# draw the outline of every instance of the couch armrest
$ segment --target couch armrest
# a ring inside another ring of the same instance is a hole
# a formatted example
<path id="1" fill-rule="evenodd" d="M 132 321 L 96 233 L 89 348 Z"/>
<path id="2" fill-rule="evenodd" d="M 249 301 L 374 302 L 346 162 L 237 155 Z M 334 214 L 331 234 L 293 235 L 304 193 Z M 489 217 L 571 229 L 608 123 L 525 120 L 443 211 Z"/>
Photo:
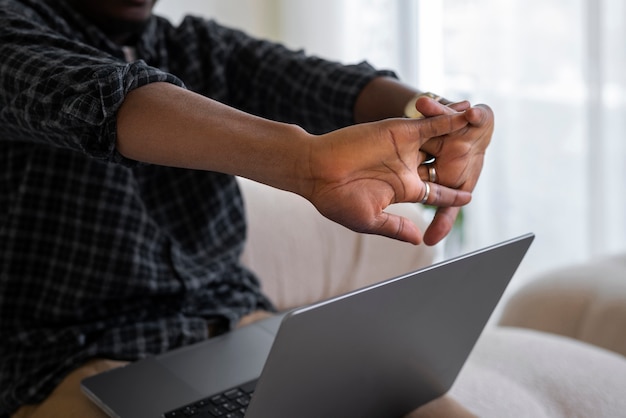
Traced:
<path id="1" fill-rule="evenodd" d="M 245 179 L 239 179 L 248 218 L 248 239 L 241 261 L 260 277 L 265 292 L 279 309 L 286 309 L 314 302 L 415 270 L 440 260 L 442 256 L 442 245 L 431 247 L 423 245 L 417 246 L 378 236 L 356 233 L 325 218 L 307 201 L 300 196 Z M 398 204 L 388 209 L 412 220 L 423 230 L 427 224 L 425 212 L 418 204 Z"/>
<path id="2" fill-rule="evenodd" d="M 528 329 L 505 327 L 489 327 L 481 336 L 451 390 L 451 394 L 463 405 L 482 418 L 514 417 L 519 418 L 564 418 L 579 417 L 610 418 L 623 416 L 626 405 L 626 358 L 616 353 L 565 337 Z"/>
<path id="3" fill-rule="evenodd" d="M 626 355 L 626 288 L 626 254 L 602 258 L 586 264 L 564 268 L 539 276 L 515 293 L 505 305 L 499 320 L 500 324 L 534 329 L 571 337 Z"/>

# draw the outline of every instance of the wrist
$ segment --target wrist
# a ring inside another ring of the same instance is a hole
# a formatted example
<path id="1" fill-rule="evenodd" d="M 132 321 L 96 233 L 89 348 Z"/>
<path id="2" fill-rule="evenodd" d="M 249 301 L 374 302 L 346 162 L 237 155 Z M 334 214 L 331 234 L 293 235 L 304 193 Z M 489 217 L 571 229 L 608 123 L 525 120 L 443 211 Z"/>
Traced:
<path id="1" fill-rule="evenodd" d="M 218 152 L 224 151 L 223 157 L 218 159 L 221 164 L 212 170 L 242 177 L 276 188 L 302 195 L 305 189 L 308 177 L 306 168 L 310 152 L 313 135 L 296 125 L 259 118 L 251 117 L 251 124 L 244 126 L 239 126 L 234 135 L 222 146 Z"/>
<path id="2" fill-rule="evenodd" d="M 254 169 L 243 176 L 259 182 L 306 197 L 310 190 L 311 177 L 310 172 L 310 160 L 313 146 L 316 136 L 309 133 L 300 126 L 276 122 L 276 130 L 272 138 L 255 139 L 251 144 L 249 156 L 255 155 L 257 159 L 256 163 L 251 161 L 246 166 Z"/>

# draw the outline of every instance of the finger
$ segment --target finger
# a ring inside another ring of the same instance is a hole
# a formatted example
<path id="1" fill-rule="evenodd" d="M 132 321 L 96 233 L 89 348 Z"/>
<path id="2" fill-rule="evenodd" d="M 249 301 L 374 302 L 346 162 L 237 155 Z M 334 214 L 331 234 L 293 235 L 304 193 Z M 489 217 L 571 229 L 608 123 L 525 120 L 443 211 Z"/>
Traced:
<path id="1" fill-rule="evenodd" d="M 362 232 L 384 236 L 390 238 L 418 245 L 422 243 L 422 231 L 411 221 L 404 217 L 386 212 L 382 212 L 377 218 L 373 226 L 368 229 L 363 230 Z"/>
<path id="2" fill-rule="evenodd" d="M 459 113 L 452 105 L 448 106 L 443 104 L 442 103 L 427 97 L 420 97 L 415 104 L 416 109 L 425 117 L 429 117 L 441 115 Z M 469 108 L 469 103 L 467 103 L 467 106 L 463 105 L 464 102 L 460 102 L 460 104 L 454 104 L 455 106 Z"/>
<path id="3" fill-rule="evenodd" d="M 438 176 L 436 164 L 436 159 L 432 162 L 427 164 L 420 164 L 418 167 L 418 174 L 421 180 L 425 182 L 445 184 L 440 182 Z"/>
<path id="4" fill-rule="evenodd" d="M 467 191 L 449 188 L 437 183 L 424 182 L 424 187 L 422 188 L 421 195 L 416 201 L 423 204 L 440 207 L 461 206 L 468 204 L 471 200 L 471 193 Z"/>
<path id="5" fill-rule="evenodd" d="M 466 100 L 463 101 L 454 103 L 453 103 L 446 105 L 448 107 L 458 112 L 464 111 L 469 109 L 471 106 L 470 102 Z"/>
<path id="6" fill-rule="evenodd" d="M 437 209 L 434 217 L 424 234 L 423 241 L 426 245 L 435 245 L 449 234 L 453 227 L 456 219 L 460 211 L 461 207 L 441 207 Z"/>
<path id="7" fill-rule="evenodd" d="M 488 105 L 480 104 L 468 109 L 466 113 L 466 117 L 469 123 L 474 126 L 482 126 L 493 121 L 494 117 L 493 111 Z"/>
<path id="8" fill-rule="evenodd" d="M 420 146 L 431 138 L 437 137 L 455 132 L 467 126 L 468 122 L 463 113 L 456 113 L 452 114 L 436 116 L 425 119 L 401 119 L 402 123 L 405 123 L 408 128 L 408 134 L 413 138 L 418 138 L 420 142 Z"/>
<path id="9" fill-rule="evenodd" d="M 484 130 L 490 136 L 493 129 L 494 114 L 492 110 L 489 106 L 481 104 L 468 109 L 465 113 L 469 125 L 465 129 L 452 133 L 455 135 L 459 134 L 464 135 L 468 131 L 472 129 L 477 129 Z M 432 155 L 438 157 L 444 154 L 444 146 L 448 148 L 450 144 L 459 144 L 459 142 L 451 141 L 451 136 L 442 136 L 433 138 L 422 144 L 420 150 Z M 463 140 L 460 142 L 469 145 L 467 141 Z M 487 144 L 491 141 L 487 140 Z"/>
<path id="10" fill-rule="evenodd" d="M 436 158 L 442 155 L 444 148 L 445 144 L 444 143 L 447 137 L 445 136 L 440 136 L 438 137 L 434 137 L 422 144 L 420 150 Z"/>

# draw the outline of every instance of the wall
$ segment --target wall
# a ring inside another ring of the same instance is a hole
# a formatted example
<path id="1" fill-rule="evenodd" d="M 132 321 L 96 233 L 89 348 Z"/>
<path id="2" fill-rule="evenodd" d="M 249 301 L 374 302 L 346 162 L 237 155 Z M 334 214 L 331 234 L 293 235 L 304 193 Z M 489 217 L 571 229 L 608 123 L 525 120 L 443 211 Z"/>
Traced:
<path id="1" fill-rule="evenodd" d="M 380 8 L 368 7 L 367 0 L 318 0 L 314 2 L 298 0 L 161 0 L 157 4 L 155 11 L 177 23 L 186 14 L 193 14 L 215 19 L 222 24 L 244 30 L 250 34 L 260 37 L 281 42 L 293 49 L 305 49 L 307 53 L 342 62 L 356 62 L 369 58 L 378 50 L 372 40 L 380 43 L 380 38 L 389 43 L 388 36 L 381 38 L 381 32 L 374 30 L 383 27 L 395 27 L 395 22 L 388 21 L 394 17 L 395 8 L 387 9 L 385 13 L 381 13 Z M 380 58 L 380 64 L 385 67 L 394 66 L 396 62 L 386 62 Z M 389 51 L 388 44 L 383 50 Z M 369 0 L 374 3 L 381 0 Z M 387 34 L 396 33 L 384 31 Z"/>
<path id="2" fill-rule="evenodd" d="M 271 39 L 278 39 L 280 35 L 279 11 L 280 0 L 160 0 L 155 9 L 156 13 L 166 16 L 174 22 L 179 22 L 184 15 L 189 14 L 199 15 L 209 18 L 214 18 L 223 24 L 245 30 L 249 33 Z"/>

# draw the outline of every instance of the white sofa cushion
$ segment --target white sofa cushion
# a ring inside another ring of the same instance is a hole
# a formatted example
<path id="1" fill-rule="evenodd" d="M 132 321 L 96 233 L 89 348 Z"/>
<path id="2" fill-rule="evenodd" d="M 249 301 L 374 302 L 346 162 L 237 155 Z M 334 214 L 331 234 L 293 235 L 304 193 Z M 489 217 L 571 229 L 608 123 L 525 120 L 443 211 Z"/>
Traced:
<path id="1" fill-rule="evenodd" d="M 624 416 L 626 409 L 626 359 L 620 355 L 570 338 L 528 329 L 498 326 L 487 328 L 479 340 L 452 389 L 451 394 L 462 404 L 482 418 L 498 417 L 535 418 L 583 417 L 608 418 Z"/>
<path id="2" fill-rule="evenodd" d="M 300 196 L 245 179 L 239 180 L 244 197 L 248 220 L 248 241 L 241 261 L 258 274 L 262 281 L 264 291 L 281 310 L 317 301 L 409 272 L 430 265 L 442 257 L 442 245 L 431 247 L 423 245 L 415 246 L 383 237 L 356 233 L 323 217 L 309 202 Z M 412 220 L 423 230 L 428 224 L 427 217 L 420 204 L 398 204 L 389 208 L 390 212 L 400 214 Z"/>
<path id="3" fill-rule="evenodd" d="M 530 328 L 571 337 L 626 355 L 626 254 L 598 258 L 590 262 L 550 271 L 538 276 L 514 294 L 503 309 L 499 323 L 505 325 Z"/>

